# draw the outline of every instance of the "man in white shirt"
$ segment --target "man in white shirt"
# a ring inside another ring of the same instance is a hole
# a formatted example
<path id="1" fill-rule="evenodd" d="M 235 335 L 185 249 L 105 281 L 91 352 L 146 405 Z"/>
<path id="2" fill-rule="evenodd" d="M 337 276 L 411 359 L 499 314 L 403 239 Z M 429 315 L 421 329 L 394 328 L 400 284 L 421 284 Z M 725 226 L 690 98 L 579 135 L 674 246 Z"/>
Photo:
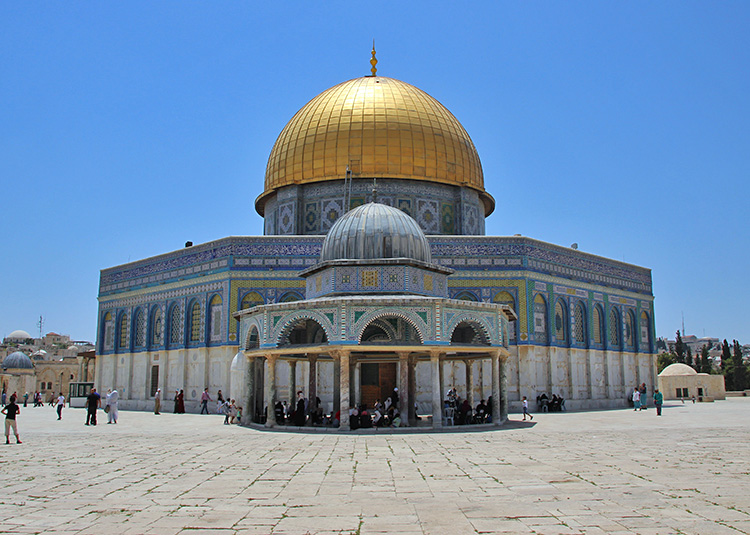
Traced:
<path id="1" fill-rule="evenodd" d="M 57 408 L 58 420 L 61 420 L 62 411 L 65 403 L 65 398 L 62 391 L 57 399 Z"/>

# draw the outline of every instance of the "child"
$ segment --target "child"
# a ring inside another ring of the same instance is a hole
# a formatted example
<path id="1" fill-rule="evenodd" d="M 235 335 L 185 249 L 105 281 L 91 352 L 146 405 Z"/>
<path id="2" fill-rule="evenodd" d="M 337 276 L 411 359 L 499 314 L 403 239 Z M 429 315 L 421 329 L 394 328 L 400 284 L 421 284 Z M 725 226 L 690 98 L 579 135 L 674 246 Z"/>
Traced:
<path id="1" fill-rule="evenodd" d="M 522 402 L 523 412 L 523 418 L 524 422 L 526 420 L 526 416 L 529 416 L 529 420 L 533 420 L 533 416 L 532 415 L 528 413 L 528 401 L 526 396 L 523 396 Z"/>

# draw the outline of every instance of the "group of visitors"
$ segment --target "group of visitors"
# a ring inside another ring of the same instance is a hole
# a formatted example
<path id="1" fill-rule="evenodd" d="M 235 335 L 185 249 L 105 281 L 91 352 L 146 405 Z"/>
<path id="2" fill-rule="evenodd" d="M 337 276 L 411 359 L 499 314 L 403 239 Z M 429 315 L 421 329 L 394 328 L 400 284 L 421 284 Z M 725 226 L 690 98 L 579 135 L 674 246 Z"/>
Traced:
<path id="1" fill-rule="evenodd" d="M 101 395 L 93 387 L 86 400 L 87 416 L 85 425 L 97 426 L 97 410 L 102 407 L 102 402 Z M 115 389 L 108 389 L 107 393 L 105 397 L 104 410 L 108 417 L 107 424 L 116 424 L 119 416 L 118 406 L 119 392 Z"/>
<path id="2" fill-rule="evenodd" d="M 537 404 L 537 410 L 540 412 L 560 412 L 566 410 L 565 401 L 561 393 L 560 395 L 552 394 L 552 398 L 548 398 L 546 392 L 537 396 L 536 400 Z"/>
<path id="3" fill-rule="evenodd" d="M 456 425 L 463 425 L 488 423 L 492 421 L 492 395 L 488 399 L 486 404 L 484 399 L 473 409 L 468 399 L 461 399 L 455 388 L 451 387 L 447 392 L 443 404 L 444 415 L 447 421 L 451 422 Z"/>
<path id="4" fill-rule="evenodd" d="M 634 387 L 630 397 L 634 411 L 648 410 L 648 391 L 645 383 Z M 656 388 L 652 397 L 656 410 L 657 416 L 661 416 L 663 401 L 663 394 Z"/>

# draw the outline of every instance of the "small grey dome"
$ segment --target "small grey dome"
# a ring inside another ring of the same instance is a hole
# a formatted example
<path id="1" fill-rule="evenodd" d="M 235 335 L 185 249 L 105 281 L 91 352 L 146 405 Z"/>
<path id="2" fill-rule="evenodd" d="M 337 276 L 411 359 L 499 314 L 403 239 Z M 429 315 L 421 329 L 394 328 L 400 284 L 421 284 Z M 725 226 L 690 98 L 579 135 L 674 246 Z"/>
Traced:
<path id="1" fill-rule="evenodd" d="M 32 337 L 28 332 L 21 330 L 15 330 L 7 336 L 8 339 L 21 340 L 31 339 Z"/>
<path id="2" fill-rule="evenodd" d="M 418 223 L 408 215 L 397 208 L 377 203 L 369 203 L 355 208 L 338 219 L 327 234 L 322 246 L 320 261 L 347 260 L 362 260 L 392 258 L 408 258 L 430 263 L 431 259 L 430 246 Z"/>
<path id="3" fill-rule="evenodd" d="M 34 367 L 32 362 L 30 358 L 25 354 L 23 352 L 17 351 L 5 357 L 1 366 L 5 369 L 33 369 Z"/>

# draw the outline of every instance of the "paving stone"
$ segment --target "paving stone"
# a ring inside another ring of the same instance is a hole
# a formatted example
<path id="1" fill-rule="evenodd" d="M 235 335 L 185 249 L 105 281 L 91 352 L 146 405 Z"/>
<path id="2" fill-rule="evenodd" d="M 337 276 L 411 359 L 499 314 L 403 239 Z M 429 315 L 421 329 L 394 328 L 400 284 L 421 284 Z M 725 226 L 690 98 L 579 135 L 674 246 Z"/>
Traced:
<path id="1" fill-rule="evenodd" d="M 678 533 L 693 534 L 750 533 L 750 458 L 745 450 L 750 440 L 750 399 L 734 398 L 722 402 L 680 406 L 667 404 L 663 417 L 623 410 L 538 415 L 530 427 L 515 426 L 479 433 L 440 433 L 359 435 L 272 433 L 222 425 L 222 417 L 122 412 L 117 426 L 84 427 L 85 411 L 66 409 L 66 418 L 58 423 L 49 411 L 40 408 L 25 410 L 18 421 L 24 444 L 0 449 L 0 526 L 3 533 L 211 535 L 257 534 L 398 533 L 407 534 L 546 533 L 553 534 Z"/>

